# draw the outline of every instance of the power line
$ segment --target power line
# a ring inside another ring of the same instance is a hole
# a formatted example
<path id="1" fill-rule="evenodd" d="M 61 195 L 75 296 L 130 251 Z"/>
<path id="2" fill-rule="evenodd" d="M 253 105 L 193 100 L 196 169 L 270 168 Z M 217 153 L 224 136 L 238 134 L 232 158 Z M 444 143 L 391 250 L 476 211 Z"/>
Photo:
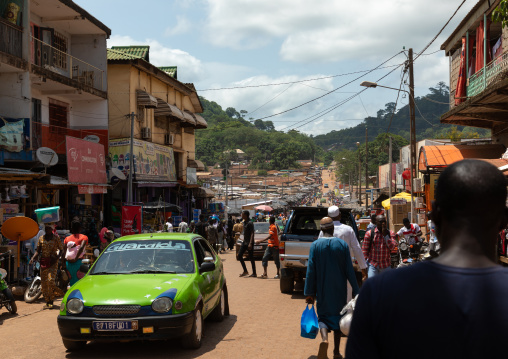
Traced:
<path id="1" fill-rule="evenodd" d="M 274 100 L 288 90 L 294 85 L 292 84 L 291 84 L 284 90 L 275 96 L 265 103 L 258 107 L 254 110 L 248 113 L 250 115 L 266 105 Z"/>
<path id="2" fill-rule="evenodd" d="M 462 2 L 455 11 L 445 24 L 440 30 L 429 43 L 425 46 L 423 50 L 418 53 L 413 60 L 413 63 L 427 50 L 442 32 L 450 22 L 464 4 L 467 0 L 463 0 Z"/>
<path id="3" fill-rule="evenodd" d="M 308 119 L 312 117 L 317 116 L 317 117 L 299 126 L 293 128 L 293 130 L 304 126 L 331 112 L 333 111 L 344 104 L 348 102 L 355 97 L 359 95 L 366 90 L 368 89 L 366 88 L 362 90 L 353 95 L 339 103 L 333 106 L 327 111 L 326 110 L 321 112 L 316 115 L 310 117 L 306 119 Z M 383 76 L 379 79 L 376 81 L 378 82 L 385 78 L 395 71 L 398 68 L 395 68 L 389 72 L 385 75 Z M 302 122 L 306 120 L 303 120 L 296 123 L 297 124 Z M 404 64 L 399 64 L 398 67 L 402 66 Z M 292 126 L 289 126 L 283 129 L 284 130 Z M 400 54 L 399 52 L 397 55 Z M 388 61 L 391 60 L 390 58 Z"/>
<path id="4" fill-rule="evenodd" d="M 378 69 L 383 65 L 402 53 L 402 51 L 397 53 L 376 67 L 361 75 L 341 86 L 337 87 L 337 88 L 326 93 L 313 99 L 299 105 L 272 115 L 266 116 L 258 119 L 262 120 L 273 117 L 292 111 L 308 104 L 324 97 L 356 81 L 367 74 L 372 72 Z M 403 64 L 399 64 L 395 69 L 401 66 Z"/>
<path id="5" fill-rule="evenodd" d="M 218 88 L 204 89 L 200 89 L 195 91 L 203 92 L 210 91 L 229 90 L 238 89 L 253 88 L 273 86 L 285 85 L 301 83 L 321 80 L 352 75 L 360 73 L 370 72 L 373 70 L 360 70 L 354 72 L 339 74 L 328 76 L 316 78 L 286 82 L 265 84 L 253 85 L 239 86 Z M 381 69 L 394 67 L 399 65 L 389 65 L 382 67 L 376 67 L 376 69 Z M 387 62 L 386 60 L 383 64 Z"/>

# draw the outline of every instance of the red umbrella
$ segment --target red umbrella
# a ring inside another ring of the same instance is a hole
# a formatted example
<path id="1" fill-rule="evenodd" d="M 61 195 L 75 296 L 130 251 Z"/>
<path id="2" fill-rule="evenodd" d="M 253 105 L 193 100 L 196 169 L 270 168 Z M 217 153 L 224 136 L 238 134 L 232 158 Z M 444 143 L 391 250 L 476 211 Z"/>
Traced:
<path id="1" fill-rule="evenodd" d="M 273 208 L 267 205 L 261 205 L 254 208 L 257 210 L 268 212 L 270 212 L 274 209 Z"/>

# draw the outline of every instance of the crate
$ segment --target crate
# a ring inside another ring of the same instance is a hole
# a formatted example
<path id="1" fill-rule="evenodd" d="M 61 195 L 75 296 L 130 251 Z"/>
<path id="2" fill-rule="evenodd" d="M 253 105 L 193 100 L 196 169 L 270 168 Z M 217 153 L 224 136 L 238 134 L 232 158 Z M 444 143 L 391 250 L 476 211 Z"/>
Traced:
<path id="1" fill-rule="evenodd" d="M 52 223 L 60 221 L 59 212 L 60 212 L 60 208 L 61 207 L 58 206 L 54 207 L 49 207 L 40 209 L 36 209 L 35 212 L 39 223 Z"/>

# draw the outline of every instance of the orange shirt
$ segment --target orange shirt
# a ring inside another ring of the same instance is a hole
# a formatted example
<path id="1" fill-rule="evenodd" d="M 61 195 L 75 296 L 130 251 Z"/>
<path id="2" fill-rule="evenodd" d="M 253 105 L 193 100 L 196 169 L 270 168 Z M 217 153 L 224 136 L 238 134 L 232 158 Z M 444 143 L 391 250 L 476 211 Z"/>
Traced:
<path id="1" fill-rule="evenodd" d="M 77 247 L 80 247 L 83 241 L 85 242 L 85 247 L 88 243 L 88 237 L 85 235 L 79 234 L 77 238 L 75 235 L 71 235 L 65 238 L 64 243 L 66 247 L 67 245 L 67 243 L 71 241 L 75 243 Z M 85 250 L 83 250 L 80 256 L 82 259 L 85 253 Z"/>
<path id="2" fill-rule="evenodd" d="M 269 240 L 268 241 L 268 246 L 271 247 L 278 247 L 279 245 L 278 234 L 278 230 L 276 225 L 275 224 L 271 224 L 269 229 L 269 233 L 271 236 Z"/>

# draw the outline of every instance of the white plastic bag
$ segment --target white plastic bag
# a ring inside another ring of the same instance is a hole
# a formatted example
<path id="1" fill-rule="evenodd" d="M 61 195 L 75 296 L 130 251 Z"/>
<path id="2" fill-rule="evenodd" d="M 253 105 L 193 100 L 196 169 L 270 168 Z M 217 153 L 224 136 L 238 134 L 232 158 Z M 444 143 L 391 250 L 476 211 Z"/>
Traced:
<path id="1" fill-rule="evenodd" d="M 342 333 L 346 336 L 350 335 L 349 334 L 350 329 L 354 310 L 358 296 L 358 295 L 345 305 L 340 313 L 342 316 L 339 323 L 340 329 Z"/>

